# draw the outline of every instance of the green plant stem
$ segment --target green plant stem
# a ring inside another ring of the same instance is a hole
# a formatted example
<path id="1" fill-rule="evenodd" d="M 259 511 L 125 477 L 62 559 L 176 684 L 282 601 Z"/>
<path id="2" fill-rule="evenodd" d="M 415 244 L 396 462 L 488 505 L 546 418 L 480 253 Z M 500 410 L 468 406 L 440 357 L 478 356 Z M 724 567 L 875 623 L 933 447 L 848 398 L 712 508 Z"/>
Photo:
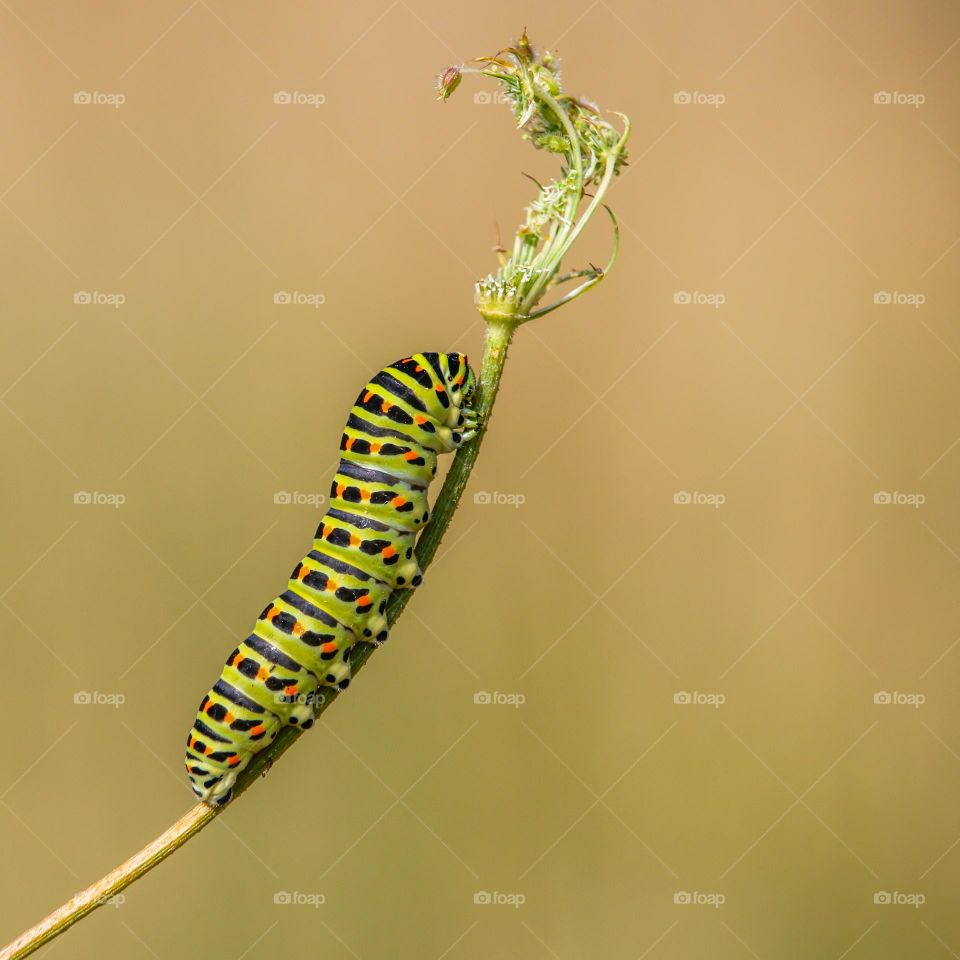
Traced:
<path id="1" fill-rule="evenodd" d="M 240 776 L 234 789 L 234 800 L 226 807 L 212 808 L 202 803 L 196 805 L 179 820 L 136 854 L 95 883 L 79 893 L 0 951 L 0 960 L 18 960 L 34 952 L 158 865 L 230 807 L 304 732 L 288 726 L 282 729 L 273 743 L 255 756 L 251 763 Z M 416 555 L 422 570 L 429 567 L 457 508 L 477 458 L 498 392 L 510 342 L 516 325 L 509 322 L 489 322 L 487 328 L 475 407 L 481 421 L 477 436 L 457 453 L 433 509 L 430 522 L 417 542 Z M 413 592 L 409 590 L 393 593 L 386 615 L 391 626 L 396 622 Z M 351 662 L 354 676 L 365 664 L 377 647 L 360 642 Z M 318 707 L 318 715 L 337 699 L 335 694 L 326 698 Z"/>

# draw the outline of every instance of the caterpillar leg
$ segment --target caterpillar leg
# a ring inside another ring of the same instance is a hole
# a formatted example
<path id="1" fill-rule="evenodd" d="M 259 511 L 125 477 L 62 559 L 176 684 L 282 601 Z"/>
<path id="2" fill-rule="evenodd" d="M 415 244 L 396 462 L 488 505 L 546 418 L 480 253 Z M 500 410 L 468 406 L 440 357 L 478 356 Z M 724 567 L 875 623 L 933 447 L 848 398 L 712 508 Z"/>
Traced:
<path id="1" fill-rule="evenodd" d="M 349 650 L 346 650 L 344 656 L 327 665 L 327 672 L 323 678 L 324 685 L 337 688 L 339 690 L 346 690 L 349 686 L 352 676 L 352 672 L 351 663 L 349 657 Z"/>
<path id="2" fill-rule="evenodd" d="M 306 730 L 310 729 L 314 723 L 316 707 L 315 703 L 316 699 L 315 695 L 312 693 L 298 699 L 296 703 L 291 705 L 287 719 L 288 725 L 298 726 Z"/>
<path id="3" fill-rule="evenodd" d="M 460 421 L 457 428 L 460 432 L 460 444 L 467 442 L 475 437 L 479 430 L 480 426 L 480 419 L 472 408 L 468 407 L 461 408 Z"/>

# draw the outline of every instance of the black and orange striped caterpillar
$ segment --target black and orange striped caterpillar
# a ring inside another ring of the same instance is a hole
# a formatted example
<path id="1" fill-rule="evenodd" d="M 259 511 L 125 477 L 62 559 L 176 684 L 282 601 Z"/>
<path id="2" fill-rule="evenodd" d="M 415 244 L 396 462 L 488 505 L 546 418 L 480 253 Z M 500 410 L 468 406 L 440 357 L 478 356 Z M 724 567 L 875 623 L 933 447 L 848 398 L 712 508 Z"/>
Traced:
<path id="1" fill-rule="evenodd" d="M 387 639 L 386 601 L 394 590 L 417 587 L 422 576 L 413 553 L 414 541 L 429 520 L 428 487 L 436 471 L 437 455 L 455 451 L 476 434 L 477 421 L 470 404 L 476 377 L 463 354 L 426 352 L 402 359 L 381 370 L 362 389 L 349 415 L 341 440 L 341 460 L 331 488 L 329 504 L 316 532 L 311 551 L 296 566 L 284 591 L 264 608 L 252 632 L 229 656 L 219 678 L 202 700 L 187 742 L 186 769 L 194 794 L 215 807 L 229 801 L 238 774 L 287 722 L 305 729 L 313 725 L 320 687 L 347 688 L 351 674 L 351 652 L 359 639 L 380 643 Z"/>

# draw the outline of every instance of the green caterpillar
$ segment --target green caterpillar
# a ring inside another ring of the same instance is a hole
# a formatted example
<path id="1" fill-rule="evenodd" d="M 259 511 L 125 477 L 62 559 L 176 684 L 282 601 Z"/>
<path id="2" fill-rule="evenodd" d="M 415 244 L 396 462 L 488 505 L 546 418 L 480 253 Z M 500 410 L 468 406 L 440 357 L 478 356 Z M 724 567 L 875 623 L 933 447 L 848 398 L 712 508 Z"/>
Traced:
<path id="1" fill-rule="evenodd" d="M 429 520 L 428 487 L 435 474 L 438 454 L 453 452 L 477 433 L 477 419 L 469 404 L 477 382 L 464 354 L 427 352 L 402 359 L 381 370 L 365 385 L 350 413 L 341 440 L 341 460 L 331 488 L 329 506 L 318 527 L 312 549 L 294 569 L 286 589 L 263 610 L 251 634 L 229 656 L 217 682 L 203 698 L 187 741 L 186 769 L 194 794 L 215 807 L 229 802 L 237 776 L 287 723 L 306 729 L 313 725 L 318 691 L 323 687 L 347 688 L 351 674 L 351 651 L 359 638 L 380 644 L 387 639 L 386 603 L 393 590 L 417 587 L 422 576 L 413 554 L 414 540 Z"/>

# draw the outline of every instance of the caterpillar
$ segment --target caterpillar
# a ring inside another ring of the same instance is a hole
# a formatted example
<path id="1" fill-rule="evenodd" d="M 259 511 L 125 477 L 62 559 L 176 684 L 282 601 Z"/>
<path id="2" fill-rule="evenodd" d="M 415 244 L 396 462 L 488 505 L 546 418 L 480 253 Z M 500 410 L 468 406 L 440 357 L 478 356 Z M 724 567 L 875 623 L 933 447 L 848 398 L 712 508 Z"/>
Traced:
<path id="1" fill-rule="evenodd" d="M 436 473 L 438 455 L 453 452 L 477 434 L 477 419 L 470 403 L 477 382 L 464 354 L 428 352 L 409 356 L 382 369 L 363 387 L 349 415 L 340 442 L 341 456 L 325 512 L 316 531 L 310 552 L 294 568 L 285 590 L 263 609 L 250 635 L 231 652 L 216 683 L 204 696 L 188 738 L 185 765 L 194 795 L 214 807 L 229 802 L 238 775 L 287 723 L 306 730 L 313 725 L 321 688 L 347 689 L 351 676 L 351 653 L 359 639 L 381 645 L 387 638 L 386 603 L 393 591 L 417 587 L 423 578 L 413 552 L 415 539 L 429 520 L 428 486 Z"/>

